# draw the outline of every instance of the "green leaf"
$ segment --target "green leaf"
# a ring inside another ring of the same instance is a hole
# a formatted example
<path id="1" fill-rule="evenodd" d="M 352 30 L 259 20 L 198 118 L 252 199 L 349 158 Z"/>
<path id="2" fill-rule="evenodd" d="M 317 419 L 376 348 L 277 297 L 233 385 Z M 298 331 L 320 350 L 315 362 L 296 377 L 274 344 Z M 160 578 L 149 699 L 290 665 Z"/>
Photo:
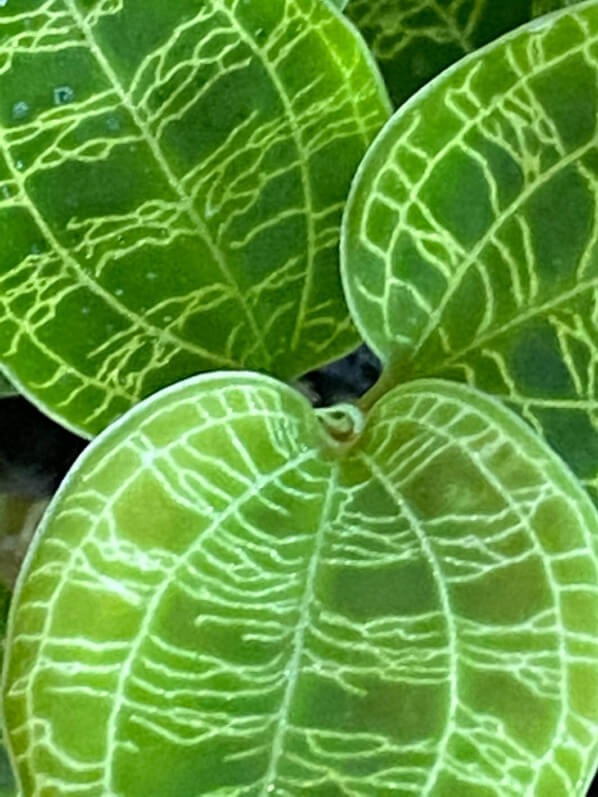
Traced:
<path id="1" fill-rule="evenodd" d="M 360 30 L 369 44 L 386 80 L 393 102 L 397 107 L 443 70 L 459 59 L 538 15 L 572 4 L 571 0 L 441 0 L 350 0 L 345 13 Z"/>
<path id="2" fill-rule="evenodd" d="M 358 342 L 347 312 L 339 280 L 337 246 L 341 215 L 352 175 L 372 138 L 388 117 L 388 102 L 380 76 L 362 39 L 341 15 L 321 0 L 156 0 L 97 3 L 63 0 L 51 14 L 43 1 L 10 2 L 0 9 L 0 232 L 3 238 L 0 259 L 0 360 L 35 402 L 75 431 L 90 437 L 144 396 L 184 376 L 216 368 L 250 367 L 289 378 L 340 355 Z"/>
<path id="3" fill-rule="evenodd" d="M 361 436 L 352 435 L 334 410 L 331 438 L 303 397 L 267 378 L 240 373 L 196 378 L 166 390 L 138 406 L 88 447 L 54 500 L 15 592 L 4 686 L 7 725 L 23 793 L 148 795 L 391 794 L 500 796 L 580 794 L 595 767 L 598 750 L 598 516 L 590 500 L 556 455 L 516 416 L 468 387 L 427 380 L 391 391 L 374 409 Z"/>
<path id="4" fill-rule="evenodd" d="M 597 65 L 592 43 L 598 35 L 598 3 L 591 3 L 532 24 L 466 60 L 439 79 L 395 115 L 369 153 L 356 180 L 345 221 L 343 247 L 346 290 L 354 319 L 366 340 L 386 362 L 388 383 L 426 375 L 462 380 L 501 397 L 550 442 L 598 499 L 598 419 L 594 390 L 598 328 L 595 322 L 598 268 L 598 228 Z"/>

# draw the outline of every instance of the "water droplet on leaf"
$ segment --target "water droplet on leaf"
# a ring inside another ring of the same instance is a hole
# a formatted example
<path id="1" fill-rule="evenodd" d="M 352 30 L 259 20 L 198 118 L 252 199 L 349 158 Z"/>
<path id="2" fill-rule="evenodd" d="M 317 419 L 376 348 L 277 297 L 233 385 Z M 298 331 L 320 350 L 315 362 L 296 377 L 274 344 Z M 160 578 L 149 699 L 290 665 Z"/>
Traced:
<path id="1" fill-rule="evenodd" d="M 70 103 L 74 100 L 74 90 L 69 86 L 61 86 L 55 88 L 53 93 L 55 105 L 62 105 Z"/>
<path id="2" fill-rule="evenodd" d="M 12 107 L 12 116 L 14 120 L 21 120 L 25 118 L 29 112 L 29 105 L 24 101 L 17 101 Z"/>

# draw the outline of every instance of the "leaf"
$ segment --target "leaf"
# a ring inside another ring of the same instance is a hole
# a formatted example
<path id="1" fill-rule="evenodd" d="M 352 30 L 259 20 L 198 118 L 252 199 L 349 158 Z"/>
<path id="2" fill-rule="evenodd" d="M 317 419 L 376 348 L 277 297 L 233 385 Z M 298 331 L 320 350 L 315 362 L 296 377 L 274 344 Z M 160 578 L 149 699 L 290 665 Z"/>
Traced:
<path id="1" fill-rule="evenodd" d="M 459 59 L 540 14 L 572 4 L 570 0 L 457 0 L 363 0 L 350 0 L 346 12 L 351 21 L 359 28 L 371 48 L 385 78 L 393 102 L 397 107 L 443 70 Z"/>
<path id="2" fill-rule="evenodd" d="M 241 373 L 194 378 L 140 404 L 87 448 L 54 500 L 16 590 L 4 691 L 7 725 L 23 793 L 107 795 L 294 794 L 576 795 L 592 773 L 598 751 L 598 575 L 596 510 L 563 463 L 516 416 L 468 387 L 427 380 L 392 391 L 374 408 L 360 437 L 343 430 L 338 408 L 333 411 L 335 443 L 302 396 L 268 378 Z M 344 419 L 358 433 L 358 419 Z"/>
<path id="3" fill-rule="evenodd" d="M 10 2 L 0 9 L 0 231 L 3 243 L 0 259 L 0 361 L 37 404 L 74 431 L 90 437 L 144 396 L 187 375 L 216 368 L 250 367 L 289 378 L 345 353 L 358 339 L 349 318 L 339 282 L 337 246 L 341 214 L 351 178 L 370 141 L 389 115 L 385 90 L 369 52 L 350 24 L 322 0 L 198 0 L 86 3 L 69 0 Z"/>
<path id="4" fill-rule="evenodd" d="M 363 336 L 385 362 L 388 383 L 429 375 L 465 381 L 502 398 L 560 453 L 598 500 L 598 421 L 594 388 L 598 334 L 595 321 L 598 267 L 598 234 L 597 71 L 592 48 L 598 33 L 598 4 L 590 3 L 516 32 L 445 74 L 393 117 L 364 161 L 346 212 L 343 246 L 345 285 L 352 314 Z"/>

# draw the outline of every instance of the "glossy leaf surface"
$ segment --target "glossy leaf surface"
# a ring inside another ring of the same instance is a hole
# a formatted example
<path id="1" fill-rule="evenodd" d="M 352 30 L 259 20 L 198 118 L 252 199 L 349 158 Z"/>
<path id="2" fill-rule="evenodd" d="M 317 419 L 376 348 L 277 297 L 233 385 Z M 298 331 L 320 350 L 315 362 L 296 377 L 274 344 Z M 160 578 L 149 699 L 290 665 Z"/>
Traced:
<path id="1" fill-rule="evenodd" d="M 303 397 L 269 379 L 241 373 L 191 379 L 139 405 L 88 448 L 55 498 L 16 591 L 4 690 L 7 723 L 24 793 L 107 795 L 288 794 L 579 796 L 596 763 L 598 735 L 598 576 L 596 550 L 598 515 L 586 495 L 555 454 L 513 414 L 467 387 L 428 380 L 392 391 L 373 410 L 362 434 L 348 447 L 333 443 Z"/>
<path id="2" fill-rule="evenodd" d="M 387 364 L 387 374 L 399 381 L 426 374 L 461 380 L 500 396 L 526 419 L 563 456 L 596 497 L 598 462 L 598 417 L 595 398 L 597 332 L 598 222 L 597 70 L 598 4 L 591 3 L 535 23 L 473 57 L 442 77 L 395 115 L 365 160 L 353 192 L 344 232 L 344 275 L 351 308 L 362 334 Z"/>
<path id="3" fill-rule="evenodd" d="M 372 137 L 388 117 L 386 93 L 366 45 L 335 8 L 320 0 L 157 0 L 90 3 L 83 0 L 11 1 L 0 6 L 0 310 L 0 357 L 11 379 L 52 415 L 77 432 L 93 435 L 142 397 L 178 379 L 200 371 L 244 366 L 289 378 L 343 353 L 358 341 L 346 309 L 338 275 L 337 243 L 341 214 L 351 178 Z"/>

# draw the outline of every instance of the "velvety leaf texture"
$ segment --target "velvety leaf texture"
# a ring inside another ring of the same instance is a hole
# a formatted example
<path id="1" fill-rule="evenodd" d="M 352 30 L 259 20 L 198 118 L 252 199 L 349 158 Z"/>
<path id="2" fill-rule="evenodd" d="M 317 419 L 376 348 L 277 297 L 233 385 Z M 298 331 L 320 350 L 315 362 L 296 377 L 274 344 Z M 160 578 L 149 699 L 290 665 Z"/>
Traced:
<path id="1" fill-rule="evenodd" d="M 345 12 L 363 34 L 370 45 L 384 75 L 392 98 L 396 106 L 400 105 L 416 91 L 454 62 L 512 29 L 529 21 L 534 16 L 571 5 L 573 0 L 439 0 L 350 0 Z"/>
<path id="2" fill-rule="evenodd" d="M 598 482 L 598 417 L 595 394 L 597 333 L 598 220 L 597 71 L 598 4 L 591 3 L 532 24 L 462 63 L 397 112 L 366 158 L 353 192 L 344 232 L 344 277 L 353 314 L 363 335 L 387 364 L 387 374 L 397 381 L 427 374 L 462 380 L 501 397 L 530 423 L 565 458 L 596 499 Z"/>
<path id="3" fill-rule="evenodd" d="M 596 550 L 598 517 L 592 503 L 555 454 L 515 416 L 469 387 L 429 380 L 393 390 L 374 409 L 362 434 L 345 446 L 330 439 L 302 396 L 267 378 L 240 373 L 192 379 L 142 403 L 89 447 L 59 492 L 38 535 L 16 592 L 3 694 L 10 742 L 24 794 L 213 795 L 476 795 L 509 797 L 581 794 L 596 763 L 598 735 L 598 576 Z"/>
<path id="4" fill-rule="evenodd" d="M 386 92 L 367 48 L 339 12 L 320 0 L 121 0 L 98 2 L 79 0 L 9 0 L 0 9 L 0 358 L 10 378 L 48 412 L 76 431 L 91 436 L 144 396 L 187 375 L 217 368 L 249 367 L 289 378 L 343 353 L 358 341 L 346 309 L 338 275 L 337 243 L 341 214 L 352 175 L 371 140 L 388 116 Z"/>

